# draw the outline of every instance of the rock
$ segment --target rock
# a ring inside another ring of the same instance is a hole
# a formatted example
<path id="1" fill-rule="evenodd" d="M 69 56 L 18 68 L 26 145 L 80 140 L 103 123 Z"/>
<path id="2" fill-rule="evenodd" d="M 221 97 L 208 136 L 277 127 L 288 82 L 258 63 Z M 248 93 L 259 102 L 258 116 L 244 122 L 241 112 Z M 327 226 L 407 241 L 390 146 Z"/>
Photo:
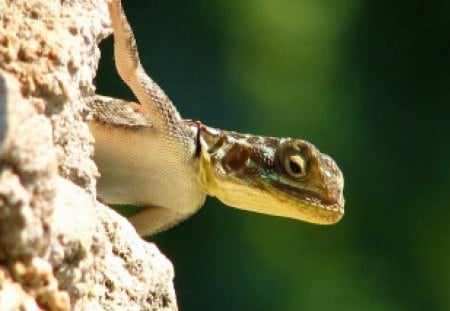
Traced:
<path id="1" fill-rule="evenodd" d="M 141 239 L 127 220 L 95 199 L 95 181 L 98 174 L 95 164 L 92 160 L 93 140 L 87 125 L 88 114 L 83 97 L 94 92 L 93 80 L 100 55 L 97 44 L 111 32 L 106 1 L 79 1 L 5 0 L 0 3 L 0 104 L 0 310 L 104 310 L 176 310 L 177 306 L 173 283 L 174 272 L 170 261 L 152 244 Z"/>

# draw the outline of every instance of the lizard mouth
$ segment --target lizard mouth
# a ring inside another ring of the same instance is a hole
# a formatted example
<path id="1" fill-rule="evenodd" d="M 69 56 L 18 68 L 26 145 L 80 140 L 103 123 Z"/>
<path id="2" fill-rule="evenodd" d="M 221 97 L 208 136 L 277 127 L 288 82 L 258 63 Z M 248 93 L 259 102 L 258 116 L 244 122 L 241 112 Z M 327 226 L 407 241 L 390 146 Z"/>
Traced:
<path id="1" fill-rule="evenodd" d="M 344 216 L 344 204 L 345 202 L 341 188 L 329 192 L 325 191 L 328 195 L 324 194 L 323 193 L 296 187 L 280 182 L 274 182 L 272 185 L 272 190 L 268 189 L 266 190 L 279 192 L 277 196 L 283 204 L 290 205 L 292 210 L 292 218 L 297 218 L 319 224 L 332 224 L 337 222 Z"/>

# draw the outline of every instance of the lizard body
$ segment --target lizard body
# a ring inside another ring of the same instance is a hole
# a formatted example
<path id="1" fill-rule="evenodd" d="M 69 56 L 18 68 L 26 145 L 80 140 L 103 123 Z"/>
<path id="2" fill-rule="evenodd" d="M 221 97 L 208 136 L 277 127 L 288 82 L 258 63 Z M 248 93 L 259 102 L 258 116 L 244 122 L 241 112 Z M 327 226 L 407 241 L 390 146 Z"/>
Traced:
<path id="1" fill-rule="evenodd" d="M 109 7 L 114 34 L 114 50 L 116 66 L 120 76 L 138 98 L 139 104 L 97 95 L 87 98 L 86 102 L 91 109 L 93 117 L 90 128 L 95 138 L 95 159 L 101 174 L 98 184 L 98 194 L 106 203 L 126 203 L 147 207 L 144 211 L 130 218 L 140 235 L 149 235 L 173 226 L 198 210 L 202 205 L 207 195 L 215 196 L 228 205 L 247 210 L 273 215 L 293 218 L 319 224 L 331 224 L 337 222 L 344 214 L 343 176 L 335 162 L 328 156 L 319 152 L 313 145 L 303 140 L 288 138 L 265 137 L 214 129 L 196 121 L 182 119 L 172 102 L 153 80 L 147 75 L 141 65 L 133 33 L 124 13 L 120 0 L 112 0 Z"/>

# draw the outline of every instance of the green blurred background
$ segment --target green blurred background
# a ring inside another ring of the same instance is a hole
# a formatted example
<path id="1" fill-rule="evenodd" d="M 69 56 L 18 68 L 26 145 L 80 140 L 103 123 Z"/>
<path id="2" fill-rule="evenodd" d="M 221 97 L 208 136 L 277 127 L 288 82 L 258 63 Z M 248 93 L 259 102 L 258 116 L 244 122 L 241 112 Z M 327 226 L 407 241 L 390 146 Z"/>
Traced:
<path id="1" fill-rule="evenodd" d="M 169 95 L 185 118 L 198 119 L 210 126 L 264 135 L 300 137 L 309 140 L 337 161 L 345 175 L 346 216 L 336 226 L 321 226 L 231 209 L 210 197 L 200 212 L 182 224 L 153 238 L 162 251 L 172 260 L 176 271 L 175 285 L 181 310 L 450 310 L 450 77 L 450 1 L 377 1 L 361 0 L 325 1 L 285 0 L 211 1 L 138 0 L 125 2 L 124 6 L 136 35 L 142 61 L 147 70 Z M 112 38 L 102 44 L 103 54 L 97 83 L 99 93 L 129 99 L 133 96 L 116 75 L 112 59 Z"/>

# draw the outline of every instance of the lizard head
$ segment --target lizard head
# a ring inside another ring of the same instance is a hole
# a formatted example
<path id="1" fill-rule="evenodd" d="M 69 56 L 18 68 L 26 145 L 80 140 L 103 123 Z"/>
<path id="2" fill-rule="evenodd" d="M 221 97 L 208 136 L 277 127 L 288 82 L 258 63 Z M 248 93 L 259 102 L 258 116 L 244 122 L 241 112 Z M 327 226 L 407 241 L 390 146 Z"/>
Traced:
<path id="1" fill-rule="evenodd" d="M 207 193 L 216 197 L 226 204 L 237 208 L 279 216 L 288 217 L 319 224 L 331 224 L 340 220 L 344 213 L 344 206 L 343 189 L 344 181 L 342 173 L 334 161 L 328 156 L 322 153 L 313 145 L 303 140 L 288 138 L 261 137 L 220 131 L 205 127 L 201 134 L 203 144 L 200 168 L 201 172 L 201 182 Z"/>

